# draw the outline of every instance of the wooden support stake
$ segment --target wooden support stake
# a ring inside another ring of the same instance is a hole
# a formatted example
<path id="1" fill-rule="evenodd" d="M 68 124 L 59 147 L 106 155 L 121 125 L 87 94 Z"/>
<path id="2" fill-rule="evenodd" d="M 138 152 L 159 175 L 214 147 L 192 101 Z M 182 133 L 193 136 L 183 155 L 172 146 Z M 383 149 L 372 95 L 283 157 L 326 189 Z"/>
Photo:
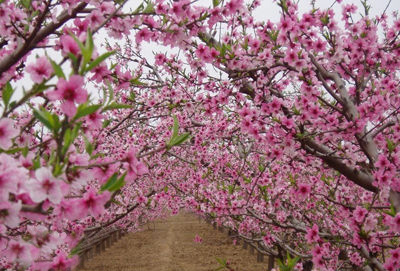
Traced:
<path id="1" fill-rule="evenodd" d="M 217 227 L 216 223 L 213 223 L 213 228 L 216 229 Z"/>
<path id="2" fill-rule="evenodd" d="M 262 254 L 259 250 L 258 252 L 258 260 L 259 262 L 263 262 L 264 260 L 264 254 Z M 262 250 L 262 247 L 260 243 L 258 243 L 258 248 Z"/>
<path id="3" fill-rule="evenodd" d="M 96 245 L 96 254 L 100 254 L 101 250 L 101 247 L 99 243 L 97 244 Z"/>
<path id="4" fill-rule="evenodd" d="M 94 248 L 93 247 L 89 249 L 88 254 L 88 259 L 92 258 L 94 255 Z"/>
<path id="5" fill-rule="evenodd" d="M 251 244 L 250 247 L 250 253 L 253 254 L 254 254 L 255 249 L 254 248 Z"/>
<path id="6" fill-rule="evenodd" d="M 77 267 L 77 269 L 81 269 L 85 268 L 85 260 L 87 252 L 84 252 L 79 258 L 79 263 Z"/>
<path id="7" fill-rule="evenodd" d="M 104 239 L 103 242 L 102 240 L 100 244 L 101 248 L 101 251 L 104 252 L 106 248 L 106 244 Z"/>
<path id="8" fill-rule="evenodd" d="M 112 237 L 110 236 L 109 235 L 106 239 L 106 248 L 109 248 L 112 244 L 112 239 L 111 241 Z"/>
<path id="9" fill-rule="evenodd" d="M 274 268 L 275 258 L 274 256 L 270 255 L 268 259 L 268 267 L 267 271 L 270 271 Z"/>
<path id="10" fill-rule="evenodd" d="M 262 253 L 258 252 L 257 255 L 257 262 L 263 262 L 264 258 L 264 255 Z"/>
<path id="11" fill-rule="evenodd" d="M 243 249 L 247 249 L 248 245 L 249 244 L 245 241 L 243 241 Z"/>

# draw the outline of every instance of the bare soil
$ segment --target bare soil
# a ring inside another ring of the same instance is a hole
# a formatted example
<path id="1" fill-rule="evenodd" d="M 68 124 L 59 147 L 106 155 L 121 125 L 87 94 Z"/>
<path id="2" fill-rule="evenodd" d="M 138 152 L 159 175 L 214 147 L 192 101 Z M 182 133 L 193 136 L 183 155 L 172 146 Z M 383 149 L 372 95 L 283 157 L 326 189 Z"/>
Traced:
<path id="1" fill-rule="evenodd" d="M 104 252 L 87 261 L 81 271 L 185 271 L 214 271 L 220 266 L 215 258 L 219 258 L 227 260 L 235 271 L 259 271 L 267 269 L 267 257 L 263 263 L 257 263 L 255 254 L 251 254 L 249 250 L 244 250 L 241 245 L 233 245 L 232 240 L 227 234 L 220 232 L 205 222 L 200 220 L 194 215 L 186 213 L 182 213 L 170 217 L 166 220 L 162 220 L 151 223 L 143 231 L 129 234 L 125 236 L 111 247 Z M 197 233 L 203 239 L 202 243 L 197 243 L 193 241 Z"/>

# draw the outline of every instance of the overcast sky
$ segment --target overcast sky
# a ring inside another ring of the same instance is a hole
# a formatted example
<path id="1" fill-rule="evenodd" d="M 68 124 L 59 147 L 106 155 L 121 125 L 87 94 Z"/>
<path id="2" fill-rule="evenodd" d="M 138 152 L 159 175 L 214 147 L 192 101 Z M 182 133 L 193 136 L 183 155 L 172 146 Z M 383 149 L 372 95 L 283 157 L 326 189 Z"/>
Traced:
<path id="1" fill-rule="evenodd" d="M 261 0 L 261 5 L 256 11 L 255 16 L 256 20 L 265 21 L 270 20 L 274 22 L 278 21 L 280 17 L 280 9 L 274 0 Z M 389 2 L 391 2 L 387 10 L 387 14 L 391 14 L 394 11 L 400 11 L 400 0 L 368 0 L 369 4 L 372 6 L 370 11 L 371 17 L 382 14 Z M 299 0 L 299 9 L 301 13 L 308 12 L 311 8 L 311 0 Z M 315 6 L 324 9 L 329 8 L 336 0 L 315 0 Z M 362 13 L 363 9 L 360 0 L 343 0 L 342 4 L 345 3 L 354 4 L 359 7 L 358 11 Z M 336 15 L 340 15 L 337 18 L 338 22 L 341 18 L 341 5 L 336 3 L 333 7 Z"/>

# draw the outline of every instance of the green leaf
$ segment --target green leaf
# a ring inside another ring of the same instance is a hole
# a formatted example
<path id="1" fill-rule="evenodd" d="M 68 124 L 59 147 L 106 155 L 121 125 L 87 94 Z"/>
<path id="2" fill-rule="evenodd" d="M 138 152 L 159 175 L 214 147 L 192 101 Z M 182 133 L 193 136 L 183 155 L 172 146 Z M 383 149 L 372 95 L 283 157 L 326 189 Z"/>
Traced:
<path id="1" fill-rule="evenodd" d="M 10 82 L 7 82 L 3 89 L 2 93 L 2 97 L 5 107 L 9 106 L 8 105 L 12 95 L 14 91 L 12 87 Z"/>
<path id="2" fill-rule="evenodd" d="M 188 133 L 184 133 L 179 135 L 171 142 L 170 143 L 171 146 L 177 146 L 183 143 L 190 138 L 190 133 L 186 132 Z"/>
<path id="3" fill-rule="evenodd" d="M 136 99 L 136 93 L 132 91 L 130 94 L 129 100 L 133 101 L 133 103 Z"/>
<path id="4" fill-rule="evenodd" d="M 393 217 L 395 217 L 397 213 L 395 208 L 393 204 L 391 204 L 390 211 L 382 211 L 385 213 Z"/>
<path id="5" fill-rule="evenodd" d="M 63 173 L 63 165 L 61 165 L 61 164 L 57 162 L 54 166 L 53 174 L 56 178 L 57 177 Z"/>
<path id="6" fill-rule="evenodd" d="M 77 112 L 74 118 L 76 120 L 80 118 L 84 117 L 91 114 L 95 112 L 103 105 L 99 104 L 91 105 L 84 104 L 82 104 L 78 106 Z"/>
<path id="7" fill-rule="evenodd" d="M 217 7 L 219 5 L 221 1 L 219 0 L 213 0 L 213 7 Z"/>
<path id="8" fill-rule="evenodd" d="M 67 54 L 70 59 L 72 60 L 74 68 L 75 67 L 79 67 L 78 59 L 74 54 L 70 53 Z"/>
<path id="9" fill-rule="evenodd" d="M 33 160 L 33 170 L 35 170 L 41 167 L 40 158 L 42 157 L 38 156 Z"/>
<path id="10" fill-rule="evenodd" d="M 276 42 L 279 34 L 279 30 L 272 30 L 268 32 L 268 34 L 272 41 Z"/>
<path id="11" fill-rule="evenodd" d="M 104 128 L 108 127 L 111 122 L 111 120 L 109 119 L 105 119 L 107 120 L 103 121 L 102 128 Z"/>
<path id="12" fill-rule="evenodd" d="M 118 178 L 118 174 L 116 173 L 114 173 L 101 188 L 100 191 L 104 191 L 109 189 L 117 180 Z"/>
<path id="13" fill-rule="evenodd" d="M 154 7 L 154 3 L 153 3 L 150 1 L 149 1 L 146 7 L 143 11 L 143 13 L 148 14 L 154 13 L 155 11 Z"/>
<path id="14" fill-rule="evenodd" d="M 252 180 L 251 178 L 246 178 L 248 177 L 243 176 L 243 181 L 244 179 L 245 183 L 249 184 L 253 181 Z"/>
<path id="15" fill-rule="evenodd" d="M 80 248 L 82 241 L 80 242 L 72 249 L 71 250 L 69 254 L 69 256 L 73 256 L 79 253 L 80 249 Z"/>
<path id="16" fill-rule="evenodd" d="M 94 148 L 92 143 L 88 140 L 86 136 L 82 137 L 84 138 L 85 144 L 85 149 L 87 153 L 91 156 L 93 152 Z"/>
<path id="17" fill-rule="evenodd" d="M 12 148 L 14 149 L 10 149 L 4 152 L 8 153 L 6 154 L 15 154 L 20 152 L 24 149 L 22 148 Z"/>
<path id="18" fill-rule="evenodd" d="M 103 54 L 90 63 L 86 69 L 85 67 L 85 71 L 90 71 L 94 68 L 96 67 L 102 62 L 115 53 L 115 51 L 111 51 Z"/>
<path id="19" fill-rule="evenodd" d="M 130 80 L 131 84 L 138 86 L 140 86 L 147 85 L 139 80 L 140 76 L 138 77 L 137 77 L 133 79 Z"/>
<path id="20" fill-rule="evenodd" d="M 34 116 L 48 128 L 55 133 L 61 128 L 61 124 L 59 118 L 57 114 L 53 114 L 46 110 L 45 108 L 41 107 L 40 110 L 33 109 Z"/>
<path id="21" fill-rule="evenodd" d="M 221 265 L 221 266 L 226 267 L 227 261 L 224 259 L 223 259 L 216 257 L 217 262 Z"/>
<path id="22" fill-rule="evenodd" d="M 142 2 L 133 13 L 133 14 L 137 14 L 142 12 L 144 8 L 144 6 Z"/>
<path id="23" fill-rule="evenodd" d="M 62 150 L 62 154 L 64 154 L 68 151 L 69 147 L 71 144 L 73 140 L 73 138 L 71 129 L 68 128 L 65 132 L 64 134 Z"/>
<path id="24" fill-rule="evenodd" d="M 81 51 L 83 57 L 86 58 L 88 57 L 88 52 L 86 52 L 87 49 L 86 48 L 82 42 L 71 32 L 69 32 L 70 35 L 75 41 L 78 45 Z M 90 55 L 89 59 L 89 61 L 91 57 Z M 86 57 L 85 55 L 86 53 Z"/>
<path id="25" fill-rule="evenodd" d="M 112 103 L 104 107 L 102 111 L 103 112 L 110 110 L 121 109 L 125 109 L 132 108 L 132 106 L 127 104 L 118 104 L 114 102 L 112 102 Z"/>
<path id="26" fill-rule="evenodd" d="M 54 132 L 57 132 L 61 127 L 61 123 L 57 114 L 51 114 L 51 120 L 50 118 L 51 123 L 54 128 L 53 129 Z"/>
<path id="27" fill-rule="evenodd" d="M 114 98 L 114 90 L 109 82 L 107 82 L 108 89 L 109 93 L 109 103 L 107 104 L 111 103 L 112 100 L 113 102 Z"/>
<path id="28" fill-rule="evenodd" d="M 232 185 L 228 185 L 228 188 L 229 194 L 233 194 L 234 190 L 234 186 Z"/>
<path id="29" fill-rule="evenodd" d="M 22 5 L 22 6 L 26 8 L 27 9 L 29 9 L 31 5 L 31 0 L 22 0 L 20 1 Z"/>
<path id="30" fill-rule="evenodd" d="M 288 8 L 286 0 L 282 0 L 277 4 L 285 11 L 283 12 L 288 13 Z"/>
<path id="31" fill-rule="evenodd" d="M 40 110 L 33 109 L 33 113 L 36 119 L 37 119 L 42 123 L 48 128 L 53 131 L 55 128 L 52 123 L 53 123 L 53 118 L 50 112 L 49 112 L 43 108 Z"/>
<path id="32" fill-rule="evenodd" d="M 323 25 L 328 25 L 329 21 L 329 17 L 328 14 L 326 14 L 320 18 L 320 22 L 321 21 Z"/>
<path id="33" fill-rule="evenodd" d="M 75 125 L 73 129 L 69 128 L 65 131 L 64 136 L 62 151 L 63 152 L 61 153 L 65 155 L 69 149 L 70 146 L 78 135 L 81 124 L 80 123 L 76 125 Z"/>
<path id="34" fill-rule="evenodd" d="M 396 146 L 396 144 L 392 141 L 389 139 L 385 140 L 387 141 L 387 148 L 389 152 L 390 153 L 391 153 L 395 150 Z"/>
<path id="35" fill-rule="evenodd" d="M 179 123 L 177 118 L 174 114 L 173 118 L 174 122 L 173 123 L 173 129 L 172 134 L 171 141 L 175 139 L 178 135 L 179 129 Z"/>
<path id="36" fill-rule="evenodd" d="M 60 65 L 59 65 L 54 61 L 50 59 L 50 62 L 54 71 L 55 75 L 59 78 L 61 78 L 65 79 L 66 77 Z"/>
<path id="37" fill-rule="evenodd" d="M 119 179 L 118 177 L 118 173 L 114 173 L 108 180 L 101 188 L 100 191 L 102 191 L 109 190 L 107 191 L 113 192 L 119 190 L 125 184 L 124 179 L 127 173 L 124 173 Z"/>
<path id="38" fill-rule="evenodd" d="M 26 147 L 22 148 L 22 154 L 24 157 L 28 157 L 27 156 L 29 152 L 29 150 L 28 146 L 24 146 Z"/>
<path id="39" fill-rule="evenodd" d="M 86 51 L 87 49 L 89 56 L 90 54 L 90 58 L 88 60 L 89 62 L 93 53 L 94 48 L 94 44 L 91 29 L 90 31 L 90 27 L 87 31 L 87 35 L 85 45 Z"/>

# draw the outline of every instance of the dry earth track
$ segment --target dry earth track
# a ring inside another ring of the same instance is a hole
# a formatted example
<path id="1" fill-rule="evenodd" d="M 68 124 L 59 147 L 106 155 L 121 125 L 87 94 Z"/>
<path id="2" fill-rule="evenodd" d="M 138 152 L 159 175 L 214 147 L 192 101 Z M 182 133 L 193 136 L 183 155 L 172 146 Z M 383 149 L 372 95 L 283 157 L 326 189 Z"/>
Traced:
<path id="1" fill-rule="evenodd" d="M 146 229 L 140 232 L 128 234 L 115 244 L 104 252 L 92 258 L 85 263 L 85 268 L 81 268 L 80 271 L 211 271 L 216 270 L 219 266 L 216 257 L 228 260 L 235 271 L 259 271 L 266 270 L 267 265 L 266 261 L 259 263 L 256 262 L 256 255 L 252 255 L 239 245 L 233 245 L 231 240 L 226 234 L 213 229 L 214 228 L 203 221 L 199 222 L 198 218 L 192 214 L 184 213 L 166 219 L 150 223 Z M 202 237 L 203 243 L 195 243 L 194 240 L 196 234 Z"/>

